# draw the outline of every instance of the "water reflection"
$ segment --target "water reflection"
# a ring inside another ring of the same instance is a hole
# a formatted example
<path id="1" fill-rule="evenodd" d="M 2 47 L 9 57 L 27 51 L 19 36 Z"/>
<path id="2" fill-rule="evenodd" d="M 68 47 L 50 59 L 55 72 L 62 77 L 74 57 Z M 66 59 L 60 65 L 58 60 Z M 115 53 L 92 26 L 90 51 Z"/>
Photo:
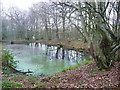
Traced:
<path id="1" fill-rule="evenodd" d="M 68 59 L 70 61 L 79 61 L 77 62 L 82 61 L 84 60 L 80 58 L 83 56 L 84 56 L 85 53 L 79 52 L 74 50 L 70 50 L 64 49 L 60 46 L 53 46 L 47 45 L 40 43 L 29 43 L 30 48 L 31 47 L 35 47 L 33 48 L 38 47 L 40 49 L 40 53 L 44 54 L 50 57 L 51 58 L 55 58 L 63 60 L 66 59 L 64 60 Z"/>
<path id="2" fill-rule="evenodd" d="M 37 75 L 41 73 L 50 74 L 56 73 L 57 72 L 72 65 L 74 65 L 84 60 L 87 60 L 82 58 L 84 55 L 85 54 L 74 50 L 69 50 L 65 49 L 60 46 L 52 46 L 41 43 L 28 43 L 26 44 L 11 44 L 3 45 L 7 48 L 12 50 L 14 55 L 15 55 L 15 60 L 19 61 L 18 66 L 17 64 L 17 69 L 20 70 L 22 70 L 27 71 L 28 69 L 34 72 L 35 75 Z"/>

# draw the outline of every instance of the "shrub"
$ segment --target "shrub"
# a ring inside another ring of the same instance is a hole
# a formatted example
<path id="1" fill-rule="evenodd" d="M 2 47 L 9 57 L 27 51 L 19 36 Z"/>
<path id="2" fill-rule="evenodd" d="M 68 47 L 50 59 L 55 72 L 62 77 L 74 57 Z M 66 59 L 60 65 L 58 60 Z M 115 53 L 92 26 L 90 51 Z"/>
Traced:
<path id="1" fill-rule="evenodd" d="M 17 62 L 19 61 L 14 61 L 14 57 L 12 53 L 11 54 L 10 50 L 2 49 L 2 66 L 4 67 L 5 66 L 9 67 L 10 66 L 14 68 L 16 68 Z"/>

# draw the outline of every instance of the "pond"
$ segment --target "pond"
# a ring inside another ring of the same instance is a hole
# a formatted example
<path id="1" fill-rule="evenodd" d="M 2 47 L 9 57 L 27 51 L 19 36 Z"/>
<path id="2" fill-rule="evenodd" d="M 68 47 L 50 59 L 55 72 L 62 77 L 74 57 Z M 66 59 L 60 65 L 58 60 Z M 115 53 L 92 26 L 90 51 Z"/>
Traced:
<path id="1" fill-rule="evenodd" d="M 87 59 L 83 57 L 85 57 L 85 53 L 79 52 L 72 50 L 66 50 L 59 46 L 54 46 L 46 45 L 42 43 L 30 43 L 26 44 L 8 44 L 2 45 L 6 48 L 12 51 L 13 55 L 15 55 L 14 59 L 15 61 L 19 61 L 18 65 L 17 63 L 17 68 L 16 68 L 17 70 L 28 71 L 29 68 L 29 70 L 34 72 L 33 75 L 38 75 L 42 73 L 47 74 L 53 74 L 58 72 L 72 65 L 75 65 L 80 62 L 85 60 Z"/>

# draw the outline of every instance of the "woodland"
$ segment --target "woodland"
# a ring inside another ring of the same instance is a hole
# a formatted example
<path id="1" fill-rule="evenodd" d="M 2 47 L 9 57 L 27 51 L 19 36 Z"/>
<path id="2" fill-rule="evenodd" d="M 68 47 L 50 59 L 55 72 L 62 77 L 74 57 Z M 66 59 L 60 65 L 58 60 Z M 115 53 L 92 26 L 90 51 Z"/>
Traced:
<path id="1" fill-rule="evenodd" d="M 1 8 L 1 25 L 2 33 L 0 42 L 0 47 L 3 47 L 0 54 L 2 59 L 0 62 L 2 63 L 1 68 L 3 71 L 1 75 L 2 77 L 2 87 L 5 88 L 113 88 L 117 90 L 120 85 L 120 76 L 119 78 L 120 70 L 120 13 L 120 0 L 114 0 L 112 1 L 106 0 L 103 2 L 96 1 L 92 2 L 88 2 L 78 1 L 74 2 L 69 0 L 67 1 L 55 2 L 49 1 L 51 2 L 42 2 L 36 3 L 31 6 L 27 12 L 16 7 L 12 7 L 7 10 Z M 25 73 L 32 73 L 31 69 L 26 72 L 21 72 L 16 69 L 17 65 L 17 61 L 14 61 L 14 57 L 9 50 L 5 50 L 3 43 L 8 43 L 12 45 L 16 44 L 27 43 L 35 43 L 35 46 L 39 45 L 39 42 L 49 46 L 57 46 L 56 56 L 57 58 L 60 48 L 62 48 L 61 55 L 62 59 L 64 59 L 66 50 L 75 50 L 76 52 L 80 52 L 87 53 L 91 57 L 85 56 L 87 60 L 77 64 L 78 65 L 70 66 L 57 73 L 50 75 L 46 75 L 42 74 L 39 76 L 30 76 Z M 9 71 L 13 72 L 5 73 Z"/>

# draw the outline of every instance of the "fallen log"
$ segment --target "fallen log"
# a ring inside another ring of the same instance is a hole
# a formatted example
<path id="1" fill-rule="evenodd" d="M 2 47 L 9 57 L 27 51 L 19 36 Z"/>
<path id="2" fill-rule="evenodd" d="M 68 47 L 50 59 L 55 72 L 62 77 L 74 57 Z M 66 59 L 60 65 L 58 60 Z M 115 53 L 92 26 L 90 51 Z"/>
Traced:
<path id="1" fill-rule="evenodd" d="M 27 72 L 24 72 L 16 69 L 10 66 L 8 67 L 13 70 L 13 73 L 21 73 L 22 74 L 33 73 L 32 71 L 29 71 L 29 68 Z"/>

